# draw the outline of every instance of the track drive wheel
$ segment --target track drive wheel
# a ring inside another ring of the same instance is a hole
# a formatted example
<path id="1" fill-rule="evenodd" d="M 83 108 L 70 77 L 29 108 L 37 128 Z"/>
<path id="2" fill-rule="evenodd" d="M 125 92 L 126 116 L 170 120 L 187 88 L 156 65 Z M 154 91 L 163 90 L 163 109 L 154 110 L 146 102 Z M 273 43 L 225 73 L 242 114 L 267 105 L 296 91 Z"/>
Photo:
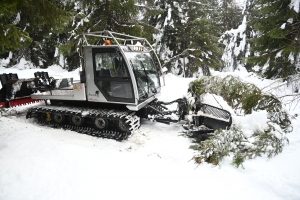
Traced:
<path id="1" fill-rule="evenodd" d="M 120 130 L 124 132 L 125 132 L 129 131 L 128 126 L 123 119 L 120 119 L 117 124 L 119 129 Z"/>
<path id="2" fill-rule="evenodd" d="M 58 113 L 54 113 L 53 115 L 53 119 L 55 123 L 60 124 L 64 124 L 65 122 L 65 116 L 62 114 Z"/>
<path id="3" fill-rule="evenodd" d="M 84 123 L 84 118 L 80 116 L 76 115 L 72 115 L 74 116 L 71 116 L 71 121 L 73 125 L 78 126 L 82 126 Z"/>
<path id="4" fill-rule="evenodd" d="M 47 122 L 47 123 L 51 121 L 51 113 L 50 112 L 46 112 L 45 115 L 45 122 Z"/>
<path id="5" fill-rule="evenodd" d="M 95 118 L 94 121 L 94 126 L 98 129 L 102 130 L 108 127 L 108 121 L 109 120 L 105 119 L 98 117 L 99 118 Z"/>

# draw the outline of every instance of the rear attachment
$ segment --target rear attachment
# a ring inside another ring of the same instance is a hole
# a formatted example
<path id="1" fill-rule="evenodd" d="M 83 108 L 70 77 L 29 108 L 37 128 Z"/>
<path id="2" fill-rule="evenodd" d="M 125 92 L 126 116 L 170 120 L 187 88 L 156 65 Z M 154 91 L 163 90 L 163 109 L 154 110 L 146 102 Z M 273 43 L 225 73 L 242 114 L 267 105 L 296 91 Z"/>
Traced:
<path id="1" fill-rule="evenodd" d="M 5 74 L 0 74 L 0 79 L 2 86 L 1 90 L 0 91 L 0 108 L 6 108 L 18 106 L 40 101 L 41 100 L 31 100 L 30 96 L 35 90 L 35 86 L 38 80 L 38 78 L 23 79 L 19 79 L 17 74 L 9 73 L 11 74 L 7 74 L 3 73 Z"/>
<path id="2" fill-rule="evenodd" d="M 0 79 L 2 86 L 0 90 L 0 108 L 7 108 L 19 106 L 37 102 L 44 100 L 34 99 L 31 98 L 31 94 L 35 93 L 38 91 L 42 92 L 46 91 L 50 91 L 55 89 L 68 87 L 72 86 L 73 78 L 66 79 L 68 78 L 60 79 L 55 79 L 49 76 L 47 72 L 35 72 L 34 74 L 35 78 L 23 79 L 19 79 L 17 74 L 13 73 L 5 74 L 0 74 Z"/>

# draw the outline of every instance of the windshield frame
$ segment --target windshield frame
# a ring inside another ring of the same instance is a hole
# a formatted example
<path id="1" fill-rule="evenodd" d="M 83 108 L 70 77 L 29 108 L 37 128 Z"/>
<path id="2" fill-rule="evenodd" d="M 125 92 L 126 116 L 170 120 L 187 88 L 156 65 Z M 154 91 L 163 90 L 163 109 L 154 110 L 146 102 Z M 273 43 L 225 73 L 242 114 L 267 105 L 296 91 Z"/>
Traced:
<path id="1" fill-rule="evenodd" d="M 156 66 L 150 53 L 148 52 L 124 52 L 124 54 L 126 58 L 129 62 L 129 64 L 131 67 L 135 77 L 137 86 L 139 99 L 144 99 L 154 95 L 160 90 L 161 85 L 159 73 L 160 71 L 159 67 Z"/>

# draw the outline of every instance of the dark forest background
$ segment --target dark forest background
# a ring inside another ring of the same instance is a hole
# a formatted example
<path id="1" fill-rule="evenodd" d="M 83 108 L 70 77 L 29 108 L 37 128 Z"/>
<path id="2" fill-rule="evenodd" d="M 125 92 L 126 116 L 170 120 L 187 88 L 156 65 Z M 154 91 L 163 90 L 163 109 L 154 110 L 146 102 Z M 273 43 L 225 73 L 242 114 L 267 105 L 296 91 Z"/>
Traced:
<path id="1" fill-rule="evenodd" d="M 293 5 L 290 0 L 248 0 L 241 5 L 232 0 L 123 0 L 0 0 L 0 60 L 6 59 L 10 61 L 2 66 L 9 67 L 16 65 L 22 58 L 33 63 L 33 67 L 46 68 L 51 65 L 58 64 L 63 68 L 70 70 L 80 67 L 81 46 L 83 45 L 82 34 L 86 32 L 106 30 L 138 36 L 146 37 L 155 48 L 163 64 L 172 73 L 187 77 L 202 75 L 210 75 L 211 69 L 218 70 L 230 71 L 245 67 L 248 71 L 252 71 L 266 78 L 279 78 L 288 79 L 292 76 L 299 76 L 300 66 L 300 44 L 299 40 L 300 24 L 299 5 Z"/>

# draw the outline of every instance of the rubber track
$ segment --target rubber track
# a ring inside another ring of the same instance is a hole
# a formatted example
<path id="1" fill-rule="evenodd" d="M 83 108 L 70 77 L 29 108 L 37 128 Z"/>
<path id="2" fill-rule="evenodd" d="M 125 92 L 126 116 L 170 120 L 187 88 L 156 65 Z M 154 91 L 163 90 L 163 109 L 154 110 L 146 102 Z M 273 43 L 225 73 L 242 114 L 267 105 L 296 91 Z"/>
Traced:
<path id="1" fill-rule="evenodd" d="M 32 117 L 36 118 L 39 124 L 44 125 L 55 128 L 61 128 L 67 130 L 75 131 L 76 132 L 93 136 L 98 137 L 112 139 L 119 141 L 126 140 L 132 133 L 134 131 L 138 129 L 140 125 L 140 118 L 134 114 L 136 113 L 132 111 L 105 110 L 107 109 L 92 109 L 72 107 L 47 106 L 39 106 L 30 109 L 27 114 L 26 118 L 30 118 Z M 91 119 L 99 117 L 110 120 L 118 120 L 123 119 L 127 125 L 128 131 L 126 132 L 118 130 L 100 130 L 93 127 L 87 127 L 75 126 L 68 122 L 65 124 L 57 124 L 52 120 L 49 122 L 46 121 L 46 118 L 38 118 L 39 114 L 45 114 L 47 113 L 59 113 L 65 115 L 76 115 L 81 116 L 85 118 L 91 118 Z"/>

